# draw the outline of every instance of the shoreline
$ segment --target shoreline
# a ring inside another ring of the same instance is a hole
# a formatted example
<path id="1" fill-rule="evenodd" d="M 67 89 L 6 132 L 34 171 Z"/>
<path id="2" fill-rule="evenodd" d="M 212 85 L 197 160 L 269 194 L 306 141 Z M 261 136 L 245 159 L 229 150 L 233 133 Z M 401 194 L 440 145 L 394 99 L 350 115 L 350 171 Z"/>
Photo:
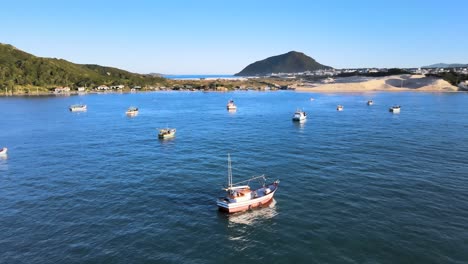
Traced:
<path id="1" fill-rule="evenodd" d="M 76 96 L 99 95 L 124 94 L 136 94 L 147 93 L 170 92 L 179 93 L 188 92 L 195 93 L 199 92 L 206 93 L 219 93 L 242 92 L 270 92 L 285 91 L 301 93 L 313 93 L 332 94 L 339 93 L 339 94 L 356 93 L 410 93 L 414 92 L 419 93 L 468 93 L 468 91 L 451 91 L 429 90 L 416 90 L 405 88 L 398 90 L 391 89 L 383 90 L 331 90 L 323 89 L 305 88 L 300 89 L 292 90 L 273 90 L 269 91 L 259 90 L 239 90 L 217 91 L 203 91 L 199 90 L 195 91 L 182 91 L 178 90 L 152 91 L 128 92 L 97 92 L 81 93 L 73 92 L 66 94 L 43 93 L 35 94 L 22 93 L 6 95 L 4 94 L 0 94 L 0 98 L 15 97 L 59 97 Z"/>
<path id="2" fill-rule="evenodd" d="M 427 77 L 423 75 L 391 75 L 393 76 L 366 78 L 357 76 L 349 77 L 329 78 L 319 81 L 309 82 L 305 79 L 291 81 L 287 80 L 265 79 L 261 79 L 253 81 L 231 80 L 197 80 L 173 81 L 171 86 L 162 87 L 158 87 L 154 89 L 149 88 L 133 91 L 127 89 L 121 90 L 109 90 L 105 91 L 93 90 L 84 92 L 72 91 L 64 93 L 58 93 L 50 91 L 38 91 L 34 92 L 23 90 L 15 92 L 0 92 L 0 97 L 19 96 L 63 96 L 97 94 L 121 94 L 136 93 L 159 92 L 224 92 L 247 91 L 259 91 L 266 92 L 284 90 L 300 92 L 321 93 L 358 93 L 381 92 L 416 92 L 443 93 L 466 92 L 442 79 L 433 77 Z"/>

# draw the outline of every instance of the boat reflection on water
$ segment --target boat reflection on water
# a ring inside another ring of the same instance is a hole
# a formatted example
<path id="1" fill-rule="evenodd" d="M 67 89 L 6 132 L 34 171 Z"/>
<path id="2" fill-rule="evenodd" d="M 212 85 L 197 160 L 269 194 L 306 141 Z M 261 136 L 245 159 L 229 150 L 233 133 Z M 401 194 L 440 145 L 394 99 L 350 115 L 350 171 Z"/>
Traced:
<path id="1" fill-rule="evenodd" d="M 229 224 L 237 224 L 252 225 L 259 221 L 270 219 L 274 217 L 278 214 L 275 207 L 276 203 L 274 197 L 270 202 L 266 204 L 259 208 L 252 209 L 248 211 L 237 213 L 232 214 L 228 215 Z"/>
<path id="2" fill-rule="evenodd" d="M 6 171 L 4 172 L 8 171 L 8 163 L 7 158 L 8 160 L 8 156 L 7 154 L 4 154 L 0 155 L 0 175 L 3 175 L 3 173 L 1 172 Z"/>
<path id="3" fill-rule="evenodd" d="M 302 129 L 304 128 L 307 121 L 308 120 L 301 120 L 303 121 L 293 122 L 293 123 L 295 127 Z"/>
<path id="4" fill-rule="evenodd" d="M 175 143 L 175 139 L 177 138 L 173 137 L 170 137 L 172 138 L 167 138 L 163 139 L 159 138 L 159 140 L 157 141 L 159 141 L 161 145 L 168 145 L 166 146 L 173 145 Z"/>

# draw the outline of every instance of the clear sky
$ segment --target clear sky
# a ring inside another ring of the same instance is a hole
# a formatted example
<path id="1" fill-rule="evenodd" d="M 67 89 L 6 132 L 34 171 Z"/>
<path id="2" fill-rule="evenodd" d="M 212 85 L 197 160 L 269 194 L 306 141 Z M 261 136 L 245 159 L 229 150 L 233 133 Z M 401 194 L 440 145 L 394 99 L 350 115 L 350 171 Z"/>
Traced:
<path id="1" fill-rule="evenodd" d="M 222 0 L 170 0 L 95 1 L 81 0 L 0 0 L 0 42 L 11 44 L 20 49 L 38 56 L 62 58 L 73 62 L 106 65 L 140 73 L 156 72 L 170 74 L 234 74 L 252 62 L 293 50 L 304 52 L 323 64 L 338 68 L 363 67 L 415 67 L 442 62 L 453 63 L 468 63 L 468 1 L 399 0 L 385 1 L 372 0 L 312 1 L 238 0 L 234 1 Z"/>

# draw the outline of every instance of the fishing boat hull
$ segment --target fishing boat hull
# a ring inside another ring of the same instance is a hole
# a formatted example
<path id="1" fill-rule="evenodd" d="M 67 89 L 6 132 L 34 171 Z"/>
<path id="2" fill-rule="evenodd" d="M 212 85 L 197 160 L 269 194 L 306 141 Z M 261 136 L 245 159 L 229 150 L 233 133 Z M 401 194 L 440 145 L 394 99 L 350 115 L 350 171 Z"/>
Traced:
<path id="1" fill-rule="evenodd" d="M 165 139 L 174 138 L 175 136 L 175 134 L 169 134 L 165 135 L 159 135 L 157 136 L 161 139 Z"/>
<path id="2" fill-rule="evenodd" d="M 171 129 L 167 128 L 169 129 L 161 129 L 158 135 L 159 139 L 169 139 L 175 137 L 176 130 L 175 129 Z"/>
<path id="3" fill-rule="evenodd" d="M 274 183 L 267 186 L 270 190 L 271 188 L 271 192 L 262 196 L 248 200 L 244 201 L 236 202 L 227 202 L 226 199 L 219 199 L 217 203 L 218 209 L 225 212 L 230 213 L 242 212 L 256 208 L 261 207 L 264 205 L 269 203 L 273 198 L 276 191 L 278 187 L 278 183 Z"/>
<path id="4" fill-rule="evenodd" d="M 400 108 L 391 108 L 390 107 L 389 112 L 396 113 L 400 113 Z"/>
<path id="5" fill-rule="evenodd" d="M 299 110 L 297 110 L 294 114 L 292 118 L 292 121 L 299 122 L 305 121 L 307 118 L 306 112 Z"/>
<path id="6" fill-rule="evenodd" d="M 4 155 L 7 154 L 8 149 L 5 147 L 1 149 L 0 150 L 0 155 Z"/>
<path id="7" fill-rule="evenodd" d="M 68 109 L 72 112 L 82 112 L 87 111 L 87 106 L 82 106 L 84 107 L 71 107 Z"/>
<path id="8" fill-rule="evenodd" d="M 127 111 L 126 114 L 128 116 L 134 116 L 138 115 L 138 111 Z"/>
<path id="9" fill-rule="evenodd" d="M 294 117 L 293 116 L 292 121 L 298 122 L 301 122 L 306 120 L 306 117 Z"/>
<path id="10" fill-rule="evenodd" d="M 237 106 L 235 105 L 233 100 L 230 100 L 226 106 L 227 110 L 230 111 L 235 111 L 237 108 Z"/>

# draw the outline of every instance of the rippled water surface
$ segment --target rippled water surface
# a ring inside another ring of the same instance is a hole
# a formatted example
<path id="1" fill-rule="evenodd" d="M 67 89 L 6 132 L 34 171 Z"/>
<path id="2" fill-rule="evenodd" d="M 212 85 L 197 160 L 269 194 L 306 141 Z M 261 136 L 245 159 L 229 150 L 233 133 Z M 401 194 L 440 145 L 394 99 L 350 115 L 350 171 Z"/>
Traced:
<path id="1" fill-rule="evenodd" d="M 391 93 L 345 94 L 317 94 L 286 92 L 254 92 L 208 93 L 161 92 L 157 93 L 28 98 L 0 98 L 1 114 L 0 145 L 9 148 L 8 157 L 0 157 L 0 263 L 220 263 L 335 263 L 468 263 L 468 128 L 468 94 Z M 226 153 L 231 153 L 235 181 L 260 174 L 282 181 L 270 207 L 230 216 L 218 212 L 214 203 L 227 176 Z M 163 141 L 157 139 L 157 127 L 177 127 L 176 139 Z M 309 120 L 303 124 L 294 124 L 290 118 L 297 107 L 308 112 Z M 76 103 L 88 104 L 87 113 L 70 113 L 67 108 Z M 131 105 L 140 107 L 139 116 L 127 118 L 123 112 Z M 238 112 L 228 113 L 224 106 L 231 97 L 237 103 Z M 400 114 L 389 113 L 388 108 L 396 103 L 403 106 Z M 344 105 L 344 112 L 335 111 L 338 104 Z M 372 106 L 365 105 L 370 98 L 376 103 Z"/>

